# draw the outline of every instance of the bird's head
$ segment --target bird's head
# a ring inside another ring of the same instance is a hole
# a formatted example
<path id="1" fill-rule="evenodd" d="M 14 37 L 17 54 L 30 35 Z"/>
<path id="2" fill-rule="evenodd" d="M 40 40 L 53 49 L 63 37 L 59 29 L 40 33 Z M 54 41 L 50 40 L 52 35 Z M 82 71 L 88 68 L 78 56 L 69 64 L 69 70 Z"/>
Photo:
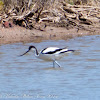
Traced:
<path id="1" fill-rule="evenodd" d="M 30 51 L 31 50 L 35 50 L 37 48 L 34 46 L 29 46 L 28 50 Z"/>
<path id="2" fill-rule="evenodd" d="M 23 54 L 19 56 L 22 56 L 26 54 L 30 51 L 32 50 L 35 51 L 36 50 L 37 51 L 36 47 L 34 46 L 29 46 L 28 50 Z"/>

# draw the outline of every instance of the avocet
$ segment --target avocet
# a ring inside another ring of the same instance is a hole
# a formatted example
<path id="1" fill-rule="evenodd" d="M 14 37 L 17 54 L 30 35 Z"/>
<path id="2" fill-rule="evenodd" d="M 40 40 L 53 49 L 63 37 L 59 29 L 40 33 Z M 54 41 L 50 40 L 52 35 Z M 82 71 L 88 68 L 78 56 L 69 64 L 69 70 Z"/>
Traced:
<path id="1" fill-rule="evenodd" d="M 46 48 L 42 50 L 39 52 L 38 51 L 36 47 L 34 46 L 29 46 L 28 51 L 27 51 L 23 54 L 19 56 L 21 56 L 25 55 L 27 53 L 32 50 L 35 52 L 35 56 L 40 59 L 42 59 L 46 61 L 52 61 L 53 63 L 53 67 L 55 67 L 55 63 L 60 67 L 61 67 L 59 63 L 56 61 L 62 58 L 62 56 L 63 58 L 65 54 L 70 53 L 76 51 L 74 50 L 70 50 L 66 48 L 50 47 Z"/>

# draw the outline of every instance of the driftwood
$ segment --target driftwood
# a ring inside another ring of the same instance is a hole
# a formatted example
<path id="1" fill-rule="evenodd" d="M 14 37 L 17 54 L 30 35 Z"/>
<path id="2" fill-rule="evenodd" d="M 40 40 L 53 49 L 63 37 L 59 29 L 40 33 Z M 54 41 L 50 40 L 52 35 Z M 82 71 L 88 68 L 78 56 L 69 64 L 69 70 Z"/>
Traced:
<path id="1" fill-rule="evenodd" d="M 56 2 L 54 6 L 52 5 L 48 5 L 47 7 L 47 3 L 42 3 L 36 2 L 33 4 L 32 0 L 29 0 L 29 2 L 21 7 L 13 7 L 11 8 L 2 15 L 1 16 L 1 23 L 6 20 L 8 21 L 11 20 L 15 23 L 14 24 L 22 26 L 30 29 L 34 28 L 43 31 L 45 29 L 46 25 L 54 25 L 58 27 L 66 27 L 66 29 L 69 29 L 75 27 L 79 30 L 80 29 L 85 29 L 83 25 L 91 25 L 93 24 L 93 20 L 91 19 L 100 19 L 100 9 L 99 7 L 76 5 L 72 5 L 68 4 L 65 2 Z M 40 28 L 43 26 L 45 28 Z M 53 0 L 55 1 L 57 0 Z"/>

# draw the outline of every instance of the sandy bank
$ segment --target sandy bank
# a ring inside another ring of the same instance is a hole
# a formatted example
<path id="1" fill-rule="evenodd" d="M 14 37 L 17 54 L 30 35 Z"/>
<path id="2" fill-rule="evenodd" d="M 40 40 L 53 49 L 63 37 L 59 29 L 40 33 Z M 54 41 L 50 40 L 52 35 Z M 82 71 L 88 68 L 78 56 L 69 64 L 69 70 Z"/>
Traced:
<path id="1" fill-rule="evenodd" d="M 31 0 L 32 6 L 30 7 L 25 2 L 26 6 L 19 6 L 19 4 L 18 2 L 18 6 L 11 7 L 11 9 L 9 9 L 12 3 L 7 2 L 5 5 L 6 12 L 4 11 L 1 13 L 0 18 L 0 44 L 12 43 L 19 42 L 40 42 L 43 40 L 51 39 L 52 40 L 64 39 L 66 40 L 73 37 L 80 36 L 96 34 L 100 34 L 100 10 L 99 3 L 95 2 L 94 2 L 90 5 L 86 3 L 86 5 L 85 5 L 81 3 L 78 4 L 74 2 L 71 5 L 70 2 L 66 2 L 66 0 L 57 0 L 53 0 L 54 2 L 47 0 L 47 1 L 43 3 L 41 2 L 33 2 L 33 4 Z M 96 3 L 95 7 L 94 4 L 94 3 Z M 14 27 L 12 27 L 13 25 L 14 23 Z M 23 4 L 23 2 L 20 2 L 21 3 Z M 4 27 L 1 26 L 3 25 Z M 15 26 L 18 25 L 20 26 Z M 24 27 L 19 27 L 22 26 Z"/>
<path id="2" fill-rule="evenodd" d="M 53 40 L 57 40 L 62 39 L 66 40 L 77 36 L 81 36 L 94 34 L 98 34 L 100 33 L 99 31 L 100 29 L 99 28 L 95 28 L 94 31 L 92 27 L 91 31 L 92 29 L 92 32 L 84 30 L 79 30 L 77 33 L 77 29 L 73 29 L 75 28 L 67 30 L 66 28 L 60 27 L 55 27 L 47 26 L 44 31 L 42 31 L 34 29 L 31 30 L 27 29 L 24 28 L 19 26 L 15 26 L 11 28 L 3 28 L 1 25 L 0 27 L 0 44 L 16 43 L 17 42 L 42 42 L 40 41 L 49 39 Z"/>

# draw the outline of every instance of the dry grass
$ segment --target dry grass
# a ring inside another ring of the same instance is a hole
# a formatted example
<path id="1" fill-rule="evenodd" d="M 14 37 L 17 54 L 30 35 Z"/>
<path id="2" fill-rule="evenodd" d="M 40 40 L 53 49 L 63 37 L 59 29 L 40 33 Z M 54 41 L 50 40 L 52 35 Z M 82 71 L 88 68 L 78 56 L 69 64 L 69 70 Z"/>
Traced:
<path id="1" fill-rule="evenodd" d="M 64 0 L 68 3 L 73 5 L 77 4 L 75 5 L 83 5 L 96 6 L 100 6 L 100 0 Z"/>
<path id="2" fill-rule="evenodd" d="M 41 28 L 41 24 L 39 23 L 46 23 L 46 25 L 54 25 L 54 24 L 58 26 L 59 27 L 66 27 L 67 29 L 75 27 L 78 28 L 83 24 L 91 25 L 92 23 L 91 19 L 94 19 L 94 17 L 98 19 L 100 18 L 99 13 L 100 8 L 99 7 L 100 1 L 98 0 L 2 0 L 4 3 L 4 16 L 2 16 L 2 20 L 6 19 L 7 21 L 12 20 L 17 24 L 21 26 L 23 26 L 30 29 L 35 28 L 35 29 L 44 30 L 42 29 Z M 38 22 L 39 26 L 37 24 Z M 44 26 L 45 29 L 45 25 Z M 92 5 L 94 6 L 91 6 Z"/>
<path id="3" fill-rule="evenodd" d="M 60 2 L 66 1 L 65 2 L 73 5 L 76 4 L 90 5 L 94 5 L 92 6 L 96 5 L 94 6 L 100 6 L 100 0 L 2 0 L 7 8 L 7 6 L 15 6 L 17 5 L 18 6 L 22 6 L 24 3 L 24 5 L 28 4 L 28 6 L 29 6 L 37 2 L 40 4 L 44 5 L 45 4 L 49 5 L 47 4 L 51 5 L 50 6 L 55 3 Z"/>

